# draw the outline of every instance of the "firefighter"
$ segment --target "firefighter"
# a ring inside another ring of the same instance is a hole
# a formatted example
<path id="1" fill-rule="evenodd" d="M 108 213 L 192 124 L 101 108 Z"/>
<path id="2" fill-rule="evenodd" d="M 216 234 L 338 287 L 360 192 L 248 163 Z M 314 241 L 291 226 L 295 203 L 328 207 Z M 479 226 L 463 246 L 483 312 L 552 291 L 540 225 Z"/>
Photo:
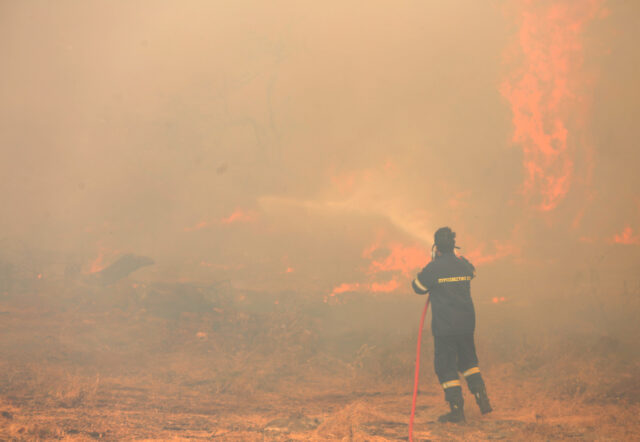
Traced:
<path id="1" fill-rule="evenodd" d="M 439 422 L 461 422 L 465 420 L 463 408 L 463 398 L 461 384 L 458 373 L 462 374 L 482 413 L 486 414 L 492 411 L 478 363 L 474 341 L 475 319 L 475 312 L 470 293 L 470 281 L 475 277 L 475 268 L 467 259 L 454 253 L 456 234 L 448 227 L 442 227 L 435 232 L 432 250 L 432 261 L 417 275 L 412 284 L 414 291 L 420 295 L 429 294 L 432 311 L 432 331 L 434 338 L 434 358 L 435 372 L 444 390 L 445 398 L 450 407 L 450 412 L 439 417 Z"/>

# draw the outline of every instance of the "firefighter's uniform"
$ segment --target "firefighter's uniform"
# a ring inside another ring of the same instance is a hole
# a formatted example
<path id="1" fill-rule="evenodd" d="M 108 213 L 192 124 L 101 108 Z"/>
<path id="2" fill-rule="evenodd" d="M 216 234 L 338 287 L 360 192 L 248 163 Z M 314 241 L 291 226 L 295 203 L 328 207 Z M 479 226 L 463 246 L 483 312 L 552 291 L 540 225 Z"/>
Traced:
<path id="1" fill-rule="evenodd" d="M 444 390 L 446 399 L 451 407 L 451 413 L 441 417 L 441 421 L 456 421 L 464 420 L 461 384 L 458 373 L 462 373 L 483 414 L 491 411 L 484 383 L 480 372 L 474 343 L 475 311 L 470 292 L 470 281 L 475 277 L 475 268 L 466 258 L 456 256 L 454 252 L 439 253 L 417 276 L 412 283 L 414 291 L 419 294 L 429 294 L 432 311 L 432 331 L 434 338 L 434 359 L 435 371 Z"/>

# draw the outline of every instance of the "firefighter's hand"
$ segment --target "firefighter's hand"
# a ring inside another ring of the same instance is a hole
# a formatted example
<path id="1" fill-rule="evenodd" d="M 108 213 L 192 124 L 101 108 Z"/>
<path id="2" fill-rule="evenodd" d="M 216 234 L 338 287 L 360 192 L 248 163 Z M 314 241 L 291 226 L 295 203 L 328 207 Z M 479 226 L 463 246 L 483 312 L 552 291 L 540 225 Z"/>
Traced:
<path id="1" fill-rule="evenodd" d="M 421 284 L 417 277 L 413 280 L 412 285 L 412 287 L 416 293 L 420 295 L 424 295 L 428 293 L 428 291 L 426 287 L 425 288 L 423 284 Z"/>

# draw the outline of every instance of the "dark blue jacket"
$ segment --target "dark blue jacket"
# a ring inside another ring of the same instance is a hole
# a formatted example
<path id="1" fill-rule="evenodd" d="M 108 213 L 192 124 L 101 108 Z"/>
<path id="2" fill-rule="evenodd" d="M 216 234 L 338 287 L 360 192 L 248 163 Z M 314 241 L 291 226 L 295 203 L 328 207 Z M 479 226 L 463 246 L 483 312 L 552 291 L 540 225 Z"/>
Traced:
<path id="1" fill-rule="evenodd" d="M 453 336 L 473 333 L 475 329 L 475 312 L 470 293 L 470 282 L 475 275 L 475 267 L 463 257 L 459 257 L 452 253 L 445 253 L 435 257 L 417 276 L 412 283 L 415 292 L 419 294 L 429 293 L 432 312 L 432 331 L 434 336 Z"/>

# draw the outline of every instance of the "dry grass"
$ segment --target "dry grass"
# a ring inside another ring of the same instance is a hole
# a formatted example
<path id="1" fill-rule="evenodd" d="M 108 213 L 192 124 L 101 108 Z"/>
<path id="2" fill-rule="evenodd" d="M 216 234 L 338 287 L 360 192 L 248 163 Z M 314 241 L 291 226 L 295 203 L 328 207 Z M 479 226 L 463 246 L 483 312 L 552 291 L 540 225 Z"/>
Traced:
<path id="1" fill-rule="evenodd" d="M 229 293 L 216 299 L 189 286 L 190 296 L 202 311 L 191 311 L 182 304 L 177 314 L 166 314 L 172 302 L 166 288 L 161 302 L 151 303 L 152 292 L 134 293 L 129 301 L 109 301 L 104 290 L 88 294 L 102 298 L 79 297 L 76 292 L 59 292 L 58 303 L 43 294 L 38 309 L 24 299 L 6 299 L 1 302 L 0 349 L 0 440 L 122 440 L 183 440 L 204 439 L 231 440 L 397 440 L 406 436 L 412 381 L 415 343 L 412 336 L 376 337 L 360 342 L 357 335 L 337 337 L 336 342 L 323 340 L 321 330 L 328 322 L 305 306 L 291 301 L 274 304 L 267 294 L 260 294 L 260 309 L 246 301 L 246 294 Z M 480 352 L 489 390 L 497 411 L 481 418 L 470 395 L 466 394 L 468 423 L 460 426 L 439 425 L 433 421 L 445 407 L 431 368 L 431 342 L 426 339 L 415 437 L 434 440 L 554 440 L 572 438 L 587 440 L 631 440 L 640 433 L 640 365 L 623 341 L 599 335 L 543 335 L 499 340 L 504 330 L 495 329 L 496 336 L 481 335 Z"/>

